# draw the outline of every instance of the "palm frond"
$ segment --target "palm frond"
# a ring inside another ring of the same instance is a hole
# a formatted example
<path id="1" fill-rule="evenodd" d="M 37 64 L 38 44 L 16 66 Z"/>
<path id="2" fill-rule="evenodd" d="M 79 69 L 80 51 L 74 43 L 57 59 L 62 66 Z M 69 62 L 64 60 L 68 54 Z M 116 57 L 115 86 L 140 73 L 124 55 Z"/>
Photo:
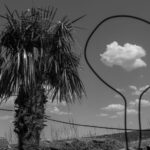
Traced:
<path id="1" fill-rule="evenodd" d="M 68 102 L 74 101 L 76 97 L 80 99 L 84 90 L 83 85 L 79 77 L 77 69 L 79 65 L 79 58 L 72 50 L 72 46 L 74 43 L 74 39 L 72 33 L 72 24 L 84 17 L 82 16 L 71 22 L 65 15 L 59 22 L 53 22 L 56 15 L 57 9 L 48 7 L 47 9 L 43 9 L 39 8 L 37 9 L 33 8 L 28 11 L 23 11 L 20 15 L 16 10 L 12 13 L 6 6 L 8 13 L 3 17 L 7 20 L 7 24 L 1 35 L 0 44 L 1 49 L 0 50 L 1 57 L 0 58 L 0 69 L 1 73 L 0 86 L 0 96 L 8 95 L 9 96 L 12 94 L 17 92 L 21 85 L 24 87 L 24 91 L 29 92 L 32 88 L 36 87 L 37 83 L 43 84 L 47 83 L 51 85 L 53 90 L 53 99 L 59 95 L 59 100 L 65 100 Z"/>
<path id="2" fill-rule="evenodd" d="M 60 101 L 73 102 L 77 99 L 81 99 L 82 95 L 85 91 L 82 83 L 79 77 L 78 71 L 77 69 L 79 65 L 79 57 L 73 53 L 72 48 L 72 47 L 74 40 L 70 28 L 70 24 L 68 29 L 68 20 L 66 21 L 67 17 L 64 17 L 57 25 L 54 30 L 54 35 L 51 52 L 49 52 L 47 64 L 47 71 L 49 76 L 49 81 L 53 88 L 52 100 L 57 99 Z"/>
<path id="3" fill-rule="evenodd" d="M 40 40 L 41 31 L 37 21 L 37 16 L 33 17 L 32 17 L 27 14 L 23 13 L 19 16 L 19 15 L 16 16 L 8 10 L 9 11 L 7 15 L 6 19 L 8 23 L 5 29 L 2 34 L 1 39 L 1 54 L 2 54 L 0 59 L 2 63 L 0 67 L 1 73 L 1 78 L 0 82 L 1 86 L 2 89 L 6 89 L 0 92 L 3 96 L 3 94 L 11 93 L 11 95 L 14 91 L 12 90 L 19 83 L 19 85 L 23 84 L 26 91 L 36 84 L 35 73 L 35 61 L 38 62 L 39 53 L 40 49 L 40 45 L 41 39 Z M 35 47 L 36 49 L 37 52 L 35 52 Z M 7 85 L 5 82 L 7 82 L 8 81 Z M 16 14 L 18 14 L 17 12 L 16 10 Z M 4 86 L 9 86 L 7 87 Z"/>
<path id="4" fill-rule="evenodd" d="M 69 25 L 72 24 L 73 24 L 82 19 L 87 15 L 83 15 L 79 17 L 70 22 Z"/>

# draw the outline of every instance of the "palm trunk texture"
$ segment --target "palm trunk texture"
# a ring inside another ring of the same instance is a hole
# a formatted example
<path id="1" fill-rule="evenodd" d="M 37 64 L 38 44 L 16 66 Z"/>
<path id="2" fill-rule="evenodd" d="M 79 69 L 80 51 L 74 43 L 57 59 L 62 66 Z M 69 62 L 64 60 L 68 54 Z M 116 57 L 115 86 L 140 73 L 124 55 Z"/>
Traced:
<path id="1" fill-rule="evenodd" d="M 44 88 L 43 90 L 40 86 L 29 95 L 25 92 L 23 88 L 22 87 L 20 91 L 18 97 L 15 101 L 15 119 L 14 123 L 15 127 L 15 130 L 14 130 L 18 137 L 18 149 L 21 150 L 38 150 L 39 148 L 40 138 L 40 134 L 45 125 L 44 122 L 45 107 L 44 107 L 46 102 L 47 102 L 46 98 L 44 94 Z"/>

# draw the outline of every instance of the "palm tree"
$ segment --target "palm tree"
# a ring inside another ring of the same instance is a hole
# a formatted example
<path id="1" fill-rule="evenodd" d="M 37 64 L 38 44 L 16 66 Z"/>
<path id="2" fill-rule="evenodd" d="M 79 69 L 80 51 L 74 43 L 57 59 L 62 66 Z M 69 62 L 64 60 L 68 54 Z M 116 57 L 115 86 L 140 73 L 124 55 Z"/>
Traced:
<path id="1" fill-rule="evenodd" d="M 79 58 L 72 50 L 74 42 L 74 39 L 72 35 L 74 28 L 73 24 L 83 17 L 79 17 L 71 22 L 67 17 L 63 17 L 60 21 L 56 22 L 54 20 L 57 9 L 51 8 L 43 9 L 35 8 L 19 13 L 16 10 L 12 13 L 6 6 L 7 14 L 0 17 L 6 19 L 6 24 L 4 29 L 1 34 L 0 45 L 0 97 L 4 100 L 8 100 L 11 95 L 17 95 L 15 101 L 15 122 L 14 120 L 15 131 L 18 136 L 18 144 L 19 150 L 39 149 L 40 134 L 45 125 L 45 105 L 47 101 L 47 93 L 51 94 L 52 103 L 55 99 L 60 102 L 65 101 L 68 103 L 73 103 L 77 99 L 81 99 L 83 93 L 85 93 L 83 85 L 79 77 L 78 71 L 77 69 L 79 65 Z"/>

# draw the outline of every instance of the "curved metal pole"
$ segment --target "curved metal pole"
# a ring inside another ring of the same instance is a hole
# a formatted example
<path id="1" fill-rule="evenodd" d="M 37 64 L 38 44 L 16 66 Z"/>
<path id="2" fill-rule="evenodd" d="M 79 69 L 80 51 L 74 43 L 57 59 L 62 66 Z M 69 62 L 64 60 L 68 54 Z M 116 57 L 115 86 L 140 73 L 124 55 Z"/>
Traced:
<path id="1" fill-rule="evenodd" d="M 147 24 L 150 24 L 150 22 L 146 20 L 135 16 L 127 15 L 113 15 L 115 16 L 111 16 L 106 18 L 99 22 L 96 26 L 92 31 L 88 37 L 85 44 L 84 51 L 84 57 L 87 64 L 92 71 L 99 80 L 108 87 L 115 92 L 121 96 L 124 102 L 125 109 L 124 114 L 124 120 L 125 136 L 126 146 L 126 150 L 128 150 L 128 142 L 127 127 L 127 101 L 124 95 L 119 91 L 103 79 L 94 69 L 88 60 L 87 55 L 87 48 L 90 41 L 90 40 L 94 34 L 103 23 L 109 20 L 119 18 L 129 18 L 141 21 Z"/>
<path id="2" fill-rule="evenodd" d="M 140 150 L 141 149 L 142 135 L 142 130 L 141 117 L 141 103 L 142 97 L 150 88 L 150 86 L 149 86 L 140 94 L 139 99 L 138 109 L 138 113 L 139 127 L 139 138 L 138 149 Z"/>

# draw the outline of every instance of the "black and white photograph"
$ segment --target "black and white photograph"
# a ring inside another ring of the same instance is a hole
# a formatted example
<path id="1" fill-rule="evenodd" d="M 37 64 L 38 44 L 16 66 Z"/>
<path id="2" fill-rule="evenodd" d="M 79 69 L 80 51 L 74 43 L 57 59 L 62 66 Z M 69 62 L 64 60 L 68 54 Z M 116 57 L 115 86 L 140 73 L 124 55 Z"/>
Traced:
<path id="1" fill-rule="evenodd" d="M 150 150 L 150 0 L 25 0 L 0 0 L 0 150 Z"/>

